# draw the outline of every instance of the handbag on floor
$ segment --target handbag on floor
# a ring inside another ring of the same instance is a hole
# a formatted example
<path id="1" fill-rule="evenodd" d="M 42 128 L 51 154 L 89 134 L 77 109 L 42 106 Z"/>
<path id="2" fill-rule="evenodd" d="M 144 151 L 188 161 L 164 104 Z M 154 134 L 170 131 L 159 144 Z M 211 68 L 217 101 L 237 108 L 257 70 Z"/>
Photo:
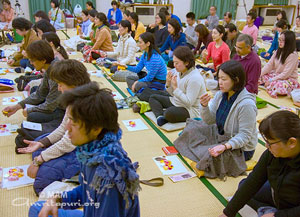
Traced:
<path id="1" fill-rule="evenodd" d="M 31 81 L 36 80 L 43 78 L 44 77 L 40 74 L 38 75 L 23 75 L 15 79 L 16 84 L 17 82 L 17 87 L 18 91 L 23 91 L 28 83 Z"/>

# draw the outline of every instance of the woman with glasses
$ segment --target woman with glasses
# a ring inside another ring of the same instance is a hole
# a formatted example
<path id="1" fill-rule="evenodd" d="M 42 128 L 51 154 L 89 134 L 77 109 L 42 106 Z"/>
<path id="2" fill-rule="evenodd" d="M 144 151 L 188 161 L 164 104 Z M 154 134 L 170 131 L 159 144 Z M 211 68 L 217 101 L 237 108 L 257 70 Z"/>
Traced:
<path id="1" fill-rule="evenodd" d="M 289 94 L 292 90 L 300 87 L 298 80 L 298 55 L 296 51 L 296 42 L 295 33 L 291 31 L 284 31 L 279 38 L 279 47 L 277 51 L 273 54 L 269 62 L 263 67 L 260 79 L 260 84 L 264 85 L 267 91 L 271 97 L 277 98 L 277 95 L 285 95 Z"/>
<path id="2" fill-rule="evenodd" d="M 225 209 L 220 217 L 234 217 L 242 207 L 247 204 L 258 212 L 259 217 L 285 216 L 294 217 L 298 217 L 300 212 L 300 186 L 299 188 L 300 175 L 300 118 L 294 113 L 287 111 L 277 111 L 266 118 L 259 124 L 259 130 L 265 141 L 267 149 L 262 155 L 254 169 L 246 179 L 242 180 L 237 191 Z"/>

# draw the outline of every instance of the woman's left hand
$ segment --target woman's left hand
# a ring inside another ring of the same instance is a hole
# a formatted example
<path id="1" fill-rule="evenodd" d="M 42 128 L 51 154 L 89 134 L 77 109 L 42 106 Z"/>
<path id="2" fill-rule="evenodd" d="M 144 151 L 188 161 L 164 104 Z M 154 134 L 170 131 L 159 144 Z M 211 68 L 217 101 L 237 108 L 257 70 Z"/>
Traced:
<path id="1" fill-rule="evenodd" d="M 216 157 L 223 153 L 226 149 L 224 145 L 218 145 L 212 148 L 209 148 L 208 150 L 211 156 Z"/>
<path id="2" fill-rule="evenodd" d="M 178 85 L 177 84 L 177 75 L 173 76 L 171 81 L 171 85 L 173 89 L 173 90 L 177 89 Z"/>

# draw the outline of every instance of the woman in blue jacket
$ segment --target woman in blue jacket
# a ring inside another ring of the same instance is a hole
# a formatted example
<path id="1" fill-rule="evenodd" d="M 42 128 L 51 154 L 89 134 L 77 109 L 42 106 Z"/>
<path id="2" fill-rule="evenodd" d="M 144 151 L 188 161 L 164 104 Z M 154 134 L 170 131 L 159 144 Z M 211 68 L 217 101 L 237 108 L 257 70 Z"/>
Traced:
<path id="1" fill-rule="evenodd" d="M 117 24 L 119 24 L 119 23 L 122 19 L 122 12 L 119 8 L 118 2 L 114 0 L 114 1 L 111 2 L 111 4 L 112 8 L 110 9 L 109 9 L 108 13 L 107 18 L 110 24 L 110 28 L 113 29 L 118 29 Z"/>
<path id="2" fill-rule="evenodd" d="M 172 63 L 173 61 L 173 51 L 179 46 L 185 46 L 186 44 L 186 38 L 185 34 L 181 32 L 181 28 L 179 22 L 174 18 L 173 18 L 169 20 L 168 25 L 168 29 L 169 35 L 166 40 L 162 47 L 160 48 L 160 52 L 163 53 L 162 55 L 165 61 L 168 62 L 171 60 Z M 168 67 L 169 65 L 171 67 L 173 64 L 168 63 Z"/>
<path id="3" fill-rule="evenodd" d="M 137 92 L 141 89 L 147 87 L 154 88 L 158 90 L 162 90 L 165 89 L 166 78 L 167 72 L 167 68 L 161 55 L 158 49 L 155 45 L 155 40 L 153 34 L 148 32 L 144 32 L 146 33 L 141 34 L 139 38 L 139 44 L 140 50 L 144 51 L 137 66 L 123 66 L 129 70 L 138 74 L 133 76 L 128 76 L 126 79 L 128 86 L 133 92 Z M 147 70 L 146 76 L 141 75 L 144 74 L 141 70 L 145 67 Z"/>
<path id="4" fill-rule="evenodd" d="M 96 81 L 76 88 L 74 90 L 65 92 L 62 97 L 62 101 L 67 109 L 68 122 L 66 128 L 72 143 L 77 146 L 76 153 L 77 158 L 80 164 L 79 186 L 70 191 L 59 194 L 55 194 L 45 202 L 43 201 L 36 202 L 29 210 L 29 217 L 44 216 L 53 215 L 51 216 L 94 217 L 114 217 L 118 216 L 129 217 L 140 217 L 140 212 L 138 194 L 140 189 L 139 182 L 139 177 L 132 162 L 120 143 L 122 132 L 118 124 L 118 111 L 114 100 L 110 91 L 106 89 L 100 89 Z M 76 209 L 83 206 L 83 212 Z"/>

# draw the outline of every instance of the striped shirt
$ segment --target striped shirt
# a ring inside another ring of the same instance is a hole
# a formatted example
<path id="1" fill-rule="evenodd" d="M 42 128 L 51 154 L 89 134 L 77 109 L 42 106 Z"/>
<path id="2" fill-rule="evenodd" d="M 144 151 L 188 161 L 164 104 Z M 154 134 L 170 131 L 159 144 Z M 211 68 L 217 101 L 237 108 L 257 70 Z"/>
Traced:
<path id="1" fill-rule="evenodd" d="M 150 82 L 154 80 L 155 79 L 159 80 L 164 81 L 166 80 L 167 70 L 166 64 L 160 54 L 159 54 L 155 51 L 153 51 L 153 53 L 149 61 L 148 59 L 148 55 L 145 51 L 141 57 L 140 61 L 137 66 L 128 66 L 127 69 L 132 72 L 139 73 L 145 66 L 147 70 L 147 76 L 146 76 L 138 81 L 143 82 Z"/>

